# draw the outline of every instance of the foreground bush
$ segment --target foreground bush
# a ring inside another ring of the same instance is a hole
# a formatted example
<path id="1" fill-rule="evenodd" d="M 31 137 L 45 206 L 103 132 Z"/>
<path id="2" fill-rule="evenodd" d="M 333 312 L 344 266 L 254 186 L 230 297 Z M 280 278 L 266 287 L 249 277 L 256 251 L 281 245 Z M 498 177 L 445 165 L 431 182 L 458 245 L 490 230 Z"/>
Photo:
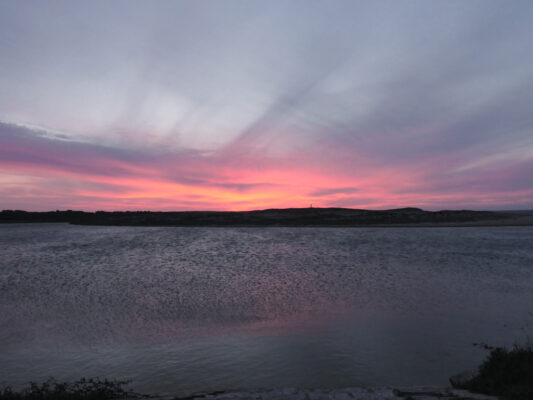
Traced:
<path id="1" fill-rule="evenodd" d="M 60 383 L 51 378 L 40 385 L 31 381 L 29 387 L 17 392 L 13 391 L 10 387 L 5 387 L 0 390 L 0 400 L 105 400 L 125 398 L 129 393 L 122 387 L 128 383 L 128 381 L 89 379 L 82 378 L 81 380 L 70 383 L 66 382 Z"/>
<path id="2" fill-rule="evenodd" d="M 533 400 L 533 345 L 530 343 L 524 346 L 516 346 L 511 350 L 501 347 L 492 348 L 489 355 L 479 368 L 478 373 L 470 380 L 464 383 L 462 387 L 473 392 L 499 396 L 512 400 Z"/>

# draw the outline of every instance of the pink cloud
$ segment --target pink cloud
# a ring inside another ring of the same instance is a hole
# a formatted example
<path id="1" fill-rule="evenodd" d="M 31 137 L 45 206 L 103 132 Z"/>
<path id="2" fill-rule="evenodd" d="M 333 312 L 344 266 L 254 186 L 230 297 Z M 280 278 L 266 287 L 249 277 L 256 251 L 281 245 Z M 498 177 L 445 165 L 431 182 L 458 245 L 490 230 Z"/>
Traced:
<path id="1" fill-rule="evenodd" d="M 71 209 L 96 210 L 237 210 L 313 206 L 322 207 L 389 208 L 407 206 L 420 206 L 426 208 L 497 208 L 514 206 L 531 207 L 532 189 L 528 188 L 526 180 L 532 164 L 511 164 L 500 170 L 488 168 L 452 173 L 446 164 L 459 165 L 461 161 L 444 156 L 431 159 L 420 157 L 392 165 L 374 162 L 371 156 L 332 142 L 325 148 L 319 143 L 310 144 L 305 150 L 293 150 L 281 156 L 247 152 L 246 143 L 236 152 L 237 140 L 230 152 L 220 152 L 208 155 L 195 151 L 172 152 L 149 149 L 142 151 L 110 148 L 90 143 L 72 142 L 45 137 L 34 131 L 4 123 L 0 127 L 0 208 L 21 208 L 30 210 Z M 504 182 L 515 182 L 514 187 Z"/>

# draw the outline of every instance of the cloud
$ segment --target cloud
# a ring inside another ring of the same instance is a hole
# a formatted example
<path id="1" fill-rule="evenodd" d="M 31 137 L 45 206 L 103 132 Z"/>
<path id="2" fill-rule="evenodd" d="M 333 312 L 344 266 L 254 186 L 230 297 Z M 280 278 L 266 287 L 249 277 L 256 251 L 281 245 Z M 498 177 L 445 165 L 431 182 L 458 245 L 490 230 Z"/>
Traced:
<path id="1" fill-rule="evenodd" d="M 334 194 L 344 194 L 355 193 L 359 191 L 357 188 L 347 187 L 338 187 L 336 188 L 329 188 L 316 190 L 310 193 L 310 196 L 317 197 L 328 196 Z"/>
<path id="2" fill-rule="evenodd" d="M 458 205 L 464 198 L 464 206 L 509 204 L 504 194 L 523 205 L 531 187 L 531 150 L 533 87 L 530 76 L 533 65 L 531 23 L 532 4 L 518 1 L 510 5 L 491 0 L 465 2 L 371 2 L 249 2 L 229 1 L 222 4 L 195 2 L 161 3 L 156 9 L 141 2 L 60 2 L 46 5 L 4 2 L 0 6 L 0 94 L 0 175 L 10 178 L 10 184 L 1 188 L 3 198 L 16 203 L 17 193 L 25 193 L 29 205 L 57 208 L 54 204 L 109 208 L 133 207 L 239 209 L 309 205 L 386 207 Z"/>

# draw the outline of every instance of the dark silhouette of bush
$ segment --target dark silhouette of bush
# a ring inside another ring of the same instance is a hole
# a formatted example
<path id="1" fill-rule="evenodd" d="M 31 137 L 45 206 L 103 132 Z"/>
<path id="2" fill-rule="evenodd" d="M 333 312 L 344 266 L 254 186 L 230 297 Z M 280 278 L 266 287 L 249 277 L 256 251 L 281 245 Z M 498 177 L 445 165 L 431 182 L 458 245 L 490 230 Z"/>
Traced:
<path id="1" fill-rule="evenodd" d="M 20 391 L 13 391 L 10 386 L 0 389 L 0 400 L 104 400 L 119 399 L 127 397 L 129 392 L 125 390 L 123 386 L 130 382 L 127 381 L 111 380 L 95 378 L 87 379 L 83 378 L 74 382 L 65 382 L 61 383 L 52 378 L 39 385 L 34 382 L 30 382 L 28 387 Z"/>
<path id="2" fill-rule="evenodd" d="M 533 345 L 529 343 L 522 346 L 516 345 L 510 350 L 504 347 L 485 347 L 491 350 L 489 355 L 480 366 L 476 375 L 470 380 L 464 383 L 461 387 L 474 392 L 499 396 L 511 400 L 533 400 Z"/>

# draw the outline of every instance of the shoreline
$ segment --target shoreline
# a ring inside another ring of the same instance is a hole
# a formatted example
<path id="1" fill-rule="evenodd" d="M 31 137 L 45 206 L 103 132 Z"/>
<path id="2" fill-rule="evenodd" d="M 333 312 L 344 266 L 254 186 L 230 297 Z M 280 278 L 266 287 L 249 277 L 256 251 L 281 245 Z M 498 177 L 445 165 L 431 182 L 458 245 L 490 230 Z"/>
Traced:
<path id="1" fill-rule="evenodd" d="M 416 208 L 406 208 L 387 210 L 370 210 L 339 208 L 297 208 L 295 209 L 274 209 L 230 212 L 198 211 L 164 212 L 138 211 L 98 212 L 71 211 L 31 212 L 16 210 L 5 210 L 0 212 L 0 224 L 15 223 L 67 223 L 78 225 L 115 226 L 176 227 L 254 227 L 307 227 L 311 228 L 324 227 L 337 227 L 341 228 L 356 227 L 370 228 L 395 227 L 486 227 L 509 226 L 533 226 L 533 211 L 509 212 L 458 210 L 426 211 Z"/>
<path id="2" fill-rule="evenodd" d="M 267 229 L 276 228 L 341 228 L 345 229 L 356 228 L 450 228 L 499 227 L 528 227 L 533 226 L 533 216 L 526 216 L 504 220 L 495 220 L 456 222 L 428 223 L 423 222 L 417 223 L 401 223 L 379 224 L 355 224 L 351 225 L 347 224 L 339 225 L 333 224 L 329 225 L 325 224 L 315 225 L 311 224 L 307 225 L 302 225 L 280 224 L 276 225 L 242 224 L 211 225 L 207 224 L 189 225 L 151 224 L 123 224 L 101 223 L 80 223 L 64 221 L 12 221 L 0 220 L 0 225 L 19 225 L 42 224 L 65 224 L 79 226 L 104 226 L 127 227 L 160 227 L 203 228 L 263 228 Z"/>
<path id="3" fill-rule="evenodd" d="M 187 396 L 177 396 L 167 393 L 148 395 L 132 393 L 126 399 L 131 400 L 151 399 L 156 400 L 499 400 L 499 397 L 475 393 L 466 390 L 447 387 L 412 386 L 410 387 L 361 387 L 327 388 L 310 389 L 288 388 L 262 389 L 249 390 L 245 389 L 195 393 Z"/>

